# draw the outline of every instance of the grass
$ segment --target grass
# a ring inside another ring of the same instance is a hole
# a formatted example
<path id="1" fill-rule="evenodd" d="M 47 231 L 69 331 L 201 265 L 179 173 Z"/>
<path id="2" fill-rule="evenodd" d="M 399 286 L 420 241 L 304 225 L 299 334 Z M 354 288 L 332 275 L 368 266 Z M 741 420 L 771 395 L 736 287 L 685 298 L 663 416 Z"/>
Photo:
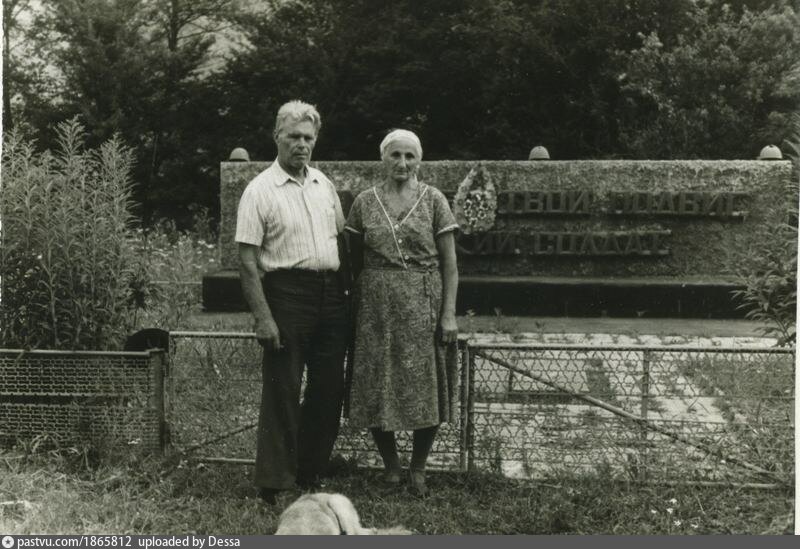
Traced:
<path id="1" fill-rule="evenodd" d="M 644 485 L 621 481 L 620 474 L 601 467 L 596 473 L 554 472 L 537 482 L 508 479 L 494 473 L 431 473 L 429 483 L 434 494 L 426 500 L 415 499 L 403 490 L 393 491 L 381 487 L 375 471 L 359 468 L 352 462 L 340 462 L 336 475 L 328 481 L 326 491 L 342 492 L 354 501 L 366 526 L 386 526 L 402 524 L 420 534 L 790 534 L 793 528 L 793 492 L 723 487 Z M 274 531 L 279 513 L 301 493 L 293 490 L 282 495 L 276 507 L 267 507 L 256 498 L 249 466 L 212 464 L 126 456 L 124 460 L 94 462 L 88 452 L 73 448 L 51 451 L 25 446 L 0 454 L 0 532 L 69 534 L 106 533 L 151 534 L 267 534 Z M 184 341 L 177 343 L 174 352 L 177 401 L 173 413 L 175 442 L 183 447 L 253 419 L 253 403 L 257 401 L 257 351 L 252 341 Z M 159 281 L 145 296 L 146 307 L 133 322 L 139 327 L 184 328 L 191 311 L 197 310 L 197 290 L 180 284 L 198 281 L 202 272 L 214 269 L 216 253 L 209 237 L 179 233 L 171 227 L 159 227 L 150 233 L 140 251 L 147 256 L 145 263 L 151 281 Z M 251 458 L 254 434 L 250 431 L 221 445 L 224 450 L 235 454 L 242 449 Z M 605 378 L 595 376 L 598 390 L 607 391 Z M 498 444 L 487 440 L 486 455 L 492 455 Z M 516 325 L 511 321 L 501 327 L 512 332 Z M 242 401 L 248 404 L 234 409 L 229 404 Z"/>
<path id="2" fill-rule="evenodd" d="M 493 474 L 429 473 L 432 496 L 424 500 L 416 499 L 403 489 L 386 489 L 379 484 L 377 472 L 342 461 L 324 490 L 344 493 L 353 500 L 366 526 L 384 526 L 402 524 L 420 534 L 773 534 L 792 533 L 793 501 L 792 493 L 752 489 L 638 485 L 620 482 L 601 472 L 590 476 L 558 475 L 539 482 L 510 480 Z M 279 513 L 301 493 L 297 489 L 282 494 L 276 507 L 265 506 L 255 495 L 248 466 L 183 462 L 176 466 L 164 460 L 130 459 L 123 464 L 86 467 L 73 451 L 38 455 L 0 454 L 0 512 L 0 531 L 18 534 L 48 533 L 207 534 L 253 535 L 273 533 Z"/>

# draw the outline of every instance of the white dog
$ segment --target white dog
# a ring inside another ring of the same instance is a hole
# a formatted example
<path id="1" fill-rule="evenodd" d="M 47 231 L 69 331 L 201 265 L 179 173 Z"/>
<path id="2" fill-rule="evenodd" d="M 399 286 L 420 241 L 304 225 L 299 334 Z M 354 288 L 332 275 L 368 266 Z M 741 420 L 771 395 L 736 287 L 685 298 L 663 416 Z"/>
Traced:
<path id="1" fill-rule="evenodd" d="M 353 504 L 347 497 L 341 494 L 317 493 L 303 495 L 284 510 L 280 517 L 276 535 L 408 535 L 412 533 L 401 527 L 385 529 L 365 528 L 361 526 L 359 517 Z"/>

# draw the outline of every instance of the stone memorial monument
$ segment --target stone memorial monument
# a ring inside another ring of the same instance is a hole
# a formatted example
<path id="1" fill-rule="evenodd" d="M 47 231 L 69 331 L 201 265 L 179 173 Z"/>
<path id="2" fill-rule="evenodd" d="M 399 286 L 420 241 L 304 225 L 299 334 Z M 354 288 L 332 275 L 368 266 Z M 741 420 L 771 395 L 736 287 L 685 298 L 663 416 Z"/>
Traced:
<path id="1" fill-rule="evenodd" d="M 785 195 L 792 164 L 787 161 L 524 161 L 445 161 L 423 162 L 419 179 L 440 189 L 449 199 L 462 229 L 456 239 L 460 275 L 458 313 L 521 315 L 726 318 L 742 316 L 730 294 L 739 287 L 732 271 L 731 251 L 751 245 L 752 227 L 767 221 L 775 210 L 769 206 L 792 198 Z M 262 162 L 223 162 L 221 166 L 221 210 L 220 251 L 221 271 L 207 275 L 202 282 L 205 311 L 245 311 L 246 306 L 240 292 L 234 235 L 238 200 L 247 182 L 270 164 Z M 381 162 L 316 162 L 337 186 L 346 215 L 355 196 L 380 180 Z"/>

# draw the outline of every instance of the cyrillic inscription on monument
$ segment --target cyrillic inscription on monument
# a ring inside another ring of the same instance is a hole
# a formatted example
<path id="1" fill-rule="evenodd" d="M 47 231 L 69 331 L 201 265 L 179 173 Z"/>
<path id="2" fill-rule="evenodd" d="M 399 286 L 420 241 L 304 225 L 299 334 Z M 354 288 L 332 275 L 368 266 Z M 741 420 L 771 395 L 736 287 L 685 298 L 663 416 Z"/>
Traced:
<path id="1" fill-rule="evenodd" d="M 506 191 L 497 193 L 497 216 L 509 218 L 531 216 L 591 216 L 677 217 L 710 218 L 716 220 L 743 220 L 747 214 L 743 204 L 749 195 L 739 192 L 701 192 L 689 191 L 667 192 L 630 192 L 612 191 L 601 195 L 589 190 L 569 190 L 565 191 Z M 672 231 L 658 227 L 645 230 L 603 231 L 563 231 L 513 230 L 498 227 L 498 230 L 472 234 L 458 234 L 457 243 L 459 253 L 474 256 L 511 255 L 600 257 L 605 256 L 636 257 L 663 257 L 671 254 L 666 242 Z"/>
<path id="2" fill-rule="evenodd" d="M 665 242 L 665 238 L 672 234 L 670 230 L 649 230 L 643 231 L 576 232 L 572 231 L 538 232 L 492 231 L 471 235 L 460 235 L 457 240 L 458 252 L 468 255 L 523 255 L 546 256 L 637 256 L 652 257 L 669 255 L 670 251 Z"/>
<path id="3" fill-rule="evenodd" d="M 587 215 L 595 213 L 611 215 L 684 216 L 722 218 L 743 218 L 748 213 L 743 208 L 743 203 L 748 197 L 747 193 L 731 192 L 714 193 L 708 192 L 611 192 L 601 199 L 591 191 L 510 191 L 497 193 L 497 215 Z"/>
<path id="4" fill-rule="evenodd" d="M 721 218 L 744 218 L 748 212 L 742 209 L 742 202 L 749 196 L 745 193 L 733 192 L 714 193 L 706 192 L 665 192 L 655 193 L 635 192 L 631 193 L 613 192 L 609 194 L 609 206 L 604 213 L 616 215 L 648 215 L 691 216 Z"/>

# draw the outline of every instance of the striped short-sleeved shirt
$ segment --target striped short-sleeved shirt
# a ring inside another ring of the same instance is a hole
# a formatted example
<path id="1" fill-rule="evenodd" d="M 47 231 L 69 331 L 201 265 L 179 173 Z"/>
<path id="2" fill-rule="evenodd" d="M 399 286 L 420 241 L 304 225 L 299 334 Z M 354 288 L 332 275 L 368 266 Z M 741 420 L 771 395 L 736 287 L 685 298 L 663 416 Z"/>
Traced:
<path id="1" fill-rule="evenodd" d="M 280 269 L 339 270 L 337 236 L 344 228 L 344 219 L 339 198 L 331 181 L 320 171 L 311 167 L 307 167 L 305 180 L 301 182 L 289 175 L 277 161 L 249 182 L 240 199 L 238 209 L 235 241 L 259 246 L 258 264 L 261 269 L 268 272 Z"/>

